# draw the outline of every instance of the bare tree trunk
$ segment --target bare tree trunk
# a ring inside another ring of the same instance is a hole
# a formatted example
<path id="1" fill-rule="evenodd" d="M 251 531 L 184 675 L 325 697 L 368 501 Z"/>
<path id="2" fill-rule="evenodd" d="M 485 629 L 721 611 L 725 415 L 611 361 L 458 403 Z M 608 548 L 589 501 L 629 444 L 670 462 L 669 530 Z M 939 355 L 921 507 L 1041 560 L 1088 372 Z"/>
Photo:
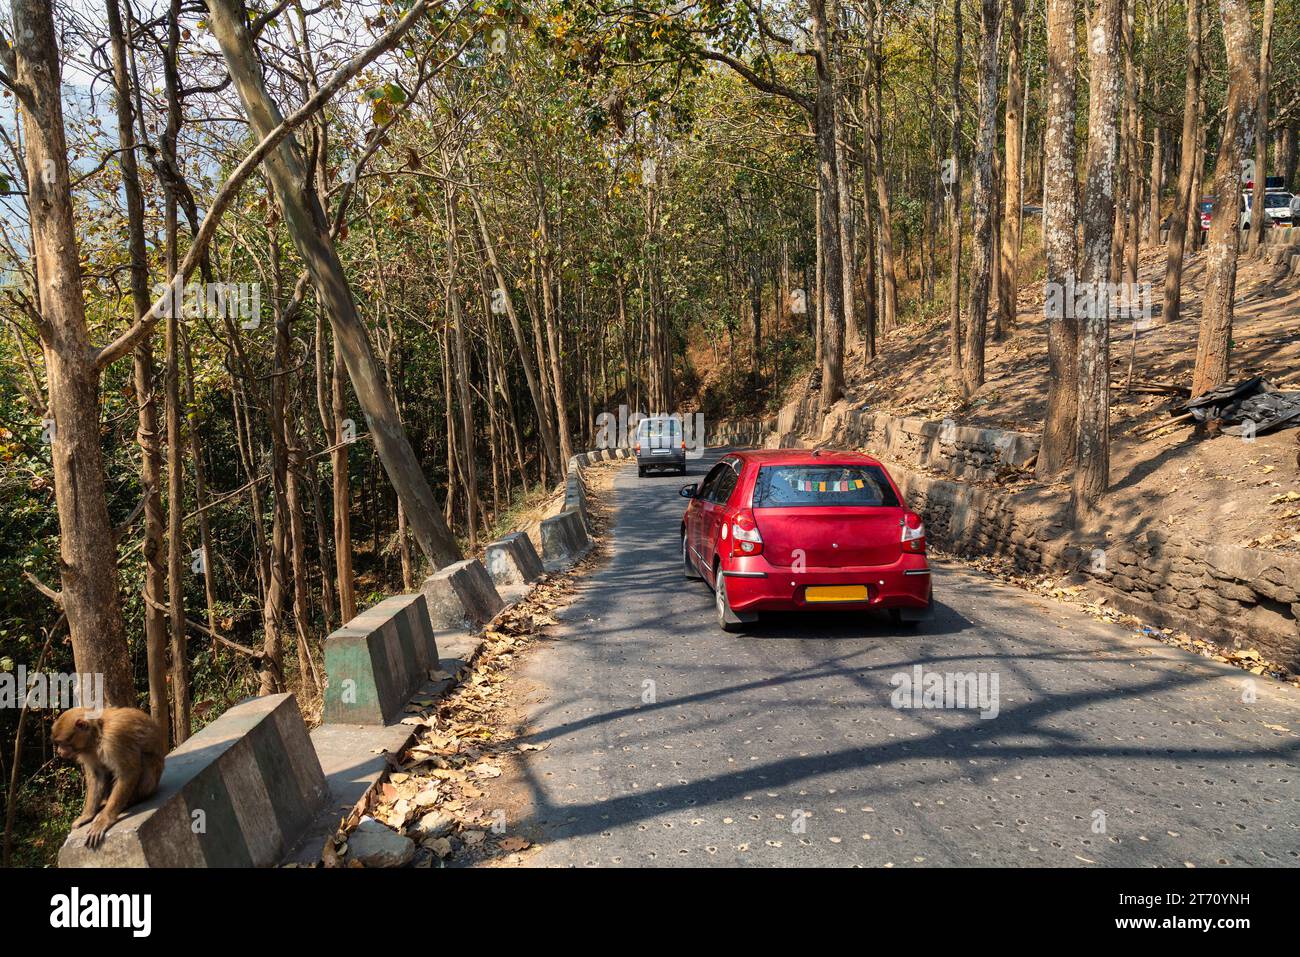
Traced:
<path id="1" fill-rule="evenodd" d="M 757 396 L 762 384 L 761 357 L 762 335 L 762 274 L 760 264 L 755 257 L 749 268 L 749 320 L 751 344 L 751 386 Z"/>
<path id="2" fill-rule="evenodd" d="M 1257 106 L 1255 121 L 1255 176 L 1252 199 L 1251 227 L 1249 233 L 1248 249 L 1251 255 L 1256 255 L 1262 243 L 1264 230 L 1269 224 L 1265 206 L 1268 151 L 1269 84 L 1270 80 L 1272 35 L 1274 18 L 1275 0 L 1265 0 L 1264 5 L 1260 52 Z"/>
<path id="3" fill-rule="evenodd" d="M 331 393 L 333 428 L 333 450 L 331 454 L 333 521 L 336 573 L 338 584 L 341 624 L 345 624 L 356 616 L 355 584 L 352 559 L 350 474 L 349 445 L 355 428 L 350 428 L 346 419 L 345 364 L 337 339 L 333 344 L 331 382 Z"/>
<path id="4" fill-rule="evenodd" d="M 1003 334 L 1009 334 L 1015 325 L 1018 291 L 1018 265 L 1021 240 L 1021 219 L 1024 152 L 1023 119 L 1025 112 L 1024 22 L 1025 0 L 1011 0 L 1009 25 L 1008 88 L 1005 115 L 1005 130 L 1004 197 L 1002 218 L 998 317 Z"/>
<path id="5" fill-rule="evenodd" d="M 289 411 L 290 371 L 287 367 L 291 341 L 290 318 L 282 307 L 281 257 L 279 245 L 273 236 L 271 240 L 271 267 L 273 275 L 272 303 L 275 340 L 272 388 L 271 423 L 274 446 L 273 482 L 276 486 L 276 507 L 286 514 L 287 548 L 293 584 L 292 602 L 300 687 L 305 696 L 312 697 L 317 691 L 316 670 L 310 651 L 310 633 L 311 625 L 310 596 L 305 557 L 305 534 L 299 490 L 299 477 L 303 472 L 305 463 L 295 426 L 296 416 Z"/>
<path id="6" fill-rule="evenodd" d="M 137 440 L 141 451 L 141 490 L 144 500 L 142 555 L 144 560 L 143 609 L 149 693 L 149 712 L 163 728 L 169 728 L 167 684 L 167 622 L 165 609 L 164 520 L 161 492 L 161 454 L 151 337 L 144 337 L 134 352 L 134 385 L 138 406 Z M 127 215 L 131 297 L 137 321 L 151 308 L 144 217 L 144 200 L 136 156 L 135 118 L 128 70 L 124 30 L 118 0 L 107 0 L 106 7 L 111 43 L 120 153 L 119 157 Z"/>
<path id="7" fill-rule="evenodd" d="M 969 400 L 984 382 L 985 337 L 993 267 L 993 245 L 992 208 L 995 201 L 993 159 L 997 136 L 998 49 L 1000 30 L 1000 0 L 981 0 L 981 19 L 978 108 L 979 122 L 974 162 L 973 209 L 973 245 L 972 272 L 963 364 L 962 389 L 964 397 Z"/>
<path id="8" fill-rule="evenodd" d="M 1181 284 L 1189 220 L 1195 208 L 1193 190 L 1199 158 L 1198 141 L 1201 109 L 1200 92 L 1201 59 L 1200 48 L 1201 24 L 1201 0 L 1187 0 L 1187 63 L 1179 177 L 1174 207 L 1170 215 L 1161 322 L 1172 323 L 1178 321 L 1181 302 Z"/>
<path id="9" fill-rule="evenodd" d="M 202 457 L 202 442 L 196 422 L 191 425 L 188 436 L 190 456 L 194 471 L 194 493 L 200 537 L 200 553 L 202 557 L 203 577 L 208 628 L 214 635 L 217 631 L 216 614 L 215 573 L 212 561 L 211 532 L 206 507 L 208 503 L 205 468 Z M 188 407 L 195 408 L 194 372 L 188 334 L 182 326 L 181 333 L 181 352 L 184 398 Z"/>
<path id="10" fill-rule="evenodd" d="M 875 0 L 872 34 L 871 74 L 874 108 L 868 112 L 864 90 L 863 115 L 871 117 L 869 128 L 871 140 L 872 171 L 878 211 L 876 226 L 881 259 L 881 284 L 883 293 L 882 332 L 892 330 L 897 322 L 897 281 L 890 196 L 887 173 L 883 157 L 883 116 L 882 105 L 884 13 L 882 0 Z"/>
<path id="11" fill-rule="evenodd" d="M 1206 258 L 1206 286 L 1191 395 L 1200 395 L 1228 381 L 1240 228 L 1235 214 L 1241 189 L 1240 162 L 1247 156 L 1254 138 L 1260 68 L 1249 6 L 1246 0 L 1219 0 L 1229 74 L 1226 113 L 1215 166 L 1215 213 L 1212 220 Z"/>
<path id="12" fill-rule="evenodd" d="M 1089 132 L 1083 206 L 1083 250 L 1080 279 L 1090 293 L 1080 311 L 1079 348 L 1078 460 L 1073 485 L 1076 514 L 1083 518 L 1094 508 L 1108 488 L 1109 468 L 1109 321 L 1110 303 L 1104 290 L 1109 275 L 1114 234 L 1116 171 L 1121 62 L 1120 35 L 1124 0 L 1096 0 L 1088 30 L 1090 77 Z"/>
<path id="13" fill-rule="evenodd" d="M 60 533 L 61 605 L 67 616 L 77 672 L 103 675 L 106 702 L 111 705 L 135 705 L 135 696 L 119 599 L 115 535 L 108 516 L 101 447 L 98 378 L 86 323 L 63 123 L 59 65 L 51 6 L 41 0 L 13 0 L 12 29 L 23 40 L 14 48 L 15 74 L 22 110 L 30 224 L 50 403 L 52 459 Z"/>
<path id="14" fill-rule="evenodd" d="M 329 318 L 358 400 L 367 417 L 376 448 L 398 497 L 406 504 L 414 536 L 435 569 L 463 558 L 449 530 L 439 518 L 433 494 L 401 425 L 391 397 L 385 389 L 367 334 L 340 263 L 319 198 L 305 172 L 300 150 L 294 137 L 289 135 L 263 163 L 284 214 L 285 223 L 316 284 L 318 297 Z M 266 137 L 284 118 L 266 91 L 241 8 L 232 0 L 209 0 L 209 22 L 220 45 L 250 124 L 259 137 Z"/>
<path id="15" fill-rule="evenodd" d="M 188 663 L 188 642 L 184 595 L 184 570 L 187 557 L 183 533 L 184 484 L 179 375 L 180 302 L 176 302 L 168 313 L 165 328 L 165 414 L 167 441 L 166 464 L 168 480 L 167 509 L 168 600 L 170 633 L 170 660 L 172 711 L 172 739 L 175 744 L 183 743 L 190 734 L 190 697 Z M 167 100 L 167 124 L 162 140 L 165 166 L 176 167 L 176 146 L 181 124 L 180 103 L 175 70 L 176 53 L 179 43 L 180 0 L 172 0 L 167 20 L 167 40 L 164 69 Z M 164 219 L 167 276 L 176 276 L 179 260 L 178 190 L 174 183 L 167 188 Z"/>
<path id="16" fill-rule="evenodd" d="M 470 386 L 470 371 L 464 329 L 463 309 L 456 286 L 459 258 L 457 238 L 456 203 L 453 192 L 448 188 L 446 198 L 446 228 L 448 255 L 448 278 L 446 292 L 452 327 L 455 356 L 457 399 L 460 409 L 463 441 L 462 464 L 466 494 L 466 522 L 470 551 L 477 549 L 478 497 L 477 463 L 475 458 L 473 413 Z"/>
<path id="17" fill-rule="evenodd" d="M 1118 175 L 1122 190 L 1123 205 L 1116 217 L 1123 227 L 1119 230 L 1120 242 L 1116 251 L 1120 261 L 1119 278 L 1131 288 L 1136 282 L 1138 250 L 1138 210 L 1140 202 L 1141 166 L 1141 133 L 1138 99 L 1143 80 L 1137 76 L 1135 60 L 1135 7 L 1138 0 L 1126 0 L 1122 23 L 1122 42 L 1124 62 L 1124 87 L 1123 114 L 1124 160 Z"/>
<path id="18" fill-rule="evenodd" d="M 954 50 L 952 75 L 953 111 L 948 177 L 951 181 L 949 185 L 950 267 L 950 311 L 949 334 L 950 372 L 955 381 L 962 382 L 962 343 L 960 295 L 961 291 L 961 191 L 961 136 L 962 118 L 961 81 L 963 48 L 962 17 L 962 0 L 953 0 L 954 38 Z"/>
<path id="19" fill-rule="evenodd" d="M 1160 200 L 1164 183 L 1163 178 L 1163 152 L 1164 130 L 1158 123 L 1152 129 L 1153 142 L 1150 169 L 1149 204 L 1147 228 L 1147 242 L 1149 246 L 1157 246 L 1160 240 Z"/>
<path id="20" fill-rule="evenodd" d="M 850 344 L 860 339 L 855 290 L 855 249 L 853 197 L 851 190 L 848 162 L 839 132 L 842 127 L 841 118 L 839 67 L 841 36 L 836 3 L 832 2 L 826 9 L 830 51 L 827 70 L 831 79 L 834 131 L 836 190 L 838 199 L 837 218 L 839 232 L 841 263 L 841 279 L 843 287 L 843 307 L 846 343 Z M 872 255 L 868 245 L 866 255 Z"/>
<path id="21" fill-rule="evenodd" d="M 558 334 L 558 321 L 554 296 L 553 275 L 545 252 L 539 258 L 543 260 L 542 268 L 543 322 L 546 336 L 547 362 L 551 377 L 552 391 L 555 400 L 556 428 L 560 460 L 566 464 L 573 453 L 568 416 L 563 361 Z M 667 373 L 661 369 L 656 390 L 658 401 L 662 403 L 664 379 Z M 652 345 L 657 357 L 662 357 L 657 339 Z M 543 237 L 543 245 L 548 241 Z"/>
<path id="22" fill-rule="evenodd" d="M 1293 119 L 1284 123 L 1277 141 L 1275 156 L 1275 166 L 1279 175 L 1283 177 L 1284 188 L 1289 189 L 1295 184 L 1298 153 L 1297 148 L 1297 126 L 1300 121 Z"/>
<path id="23" fill-rule="evenodd" d="M 816 101 L 814 117 L 818 158 L 818 178 L 822 197 L 819 205 L 822 230 L 823 271 L 825 299 L 825 327 L 822 334 L 822 376 L 820 404 L 824 412 L 844 395 L 843 359 L 846 329 L 843 264 L 839 218 L 840 201 L 836 163 L 836 110 L 829 24 L 825 0 L 810 0 L 809 8 L 813 23 L 813 39 L 816 52 Z"/>

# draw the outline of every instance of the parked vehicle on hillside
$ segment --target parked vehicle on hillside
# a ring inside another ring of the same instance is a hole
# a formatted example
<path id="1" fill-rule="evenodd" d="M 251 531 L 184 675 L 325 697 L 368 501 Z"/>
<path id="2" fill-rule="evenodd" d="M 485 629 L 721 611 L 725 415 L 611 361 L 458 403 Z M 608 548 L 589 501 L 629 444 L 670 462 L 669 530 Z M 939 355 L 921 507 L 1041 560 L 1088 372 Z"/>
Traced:
<path id="1" fill-rule="evenodd" d="M 861 453 L 785 449 L 734 452 L 723 457 L 698 484 L 683 486 L 679 493 L 689 500 L 680 528 L 683 572 L 688 578 L 703 577 L 714 590 L 719 626 L 734 632 L 766 611 L 822 609 L 888 611 L 896 622 L 912 624 L 929 616 L 933 603 L 923 524 L 920 517 L 906 508 L 901 493 L 881 463 Z"/>
<path id="2" fill-rule="evenodd" d="M 1276 226 L 1292 226 L 1298 224 L 1297 215 L 1300 204 L 1295 196 L 1285 191 L 1270 191 L 1265 193 L 1265 210 L 1270 219 L 1267 225 Z"/>
<path id="3" fill-rule="evenodd" d="M 649 469 L 672 470 L 684 475 L 686 471 L 686 449 L 681 420 L 674 416 L 648 417 L 640 420 L 637 427 L 635 443 L 639 476 L 644 477 Z"/>
<path id="4" fill-rule="evenodd" d="M 1265 193 L 1265 212 L 1268 218 L 1265 227 L 1300 225 L 1300 203 L 1292 194 L 1279 190 L 1270 190 Z M 1202 197 L 1198 205 L 1201 237 L 1202 242 L 1210 228 L 1213 217 L 1214 197 Z M 1245 189 L 1241 194 L 1241 200 L 1239 206 L 1239 226 L 1243 231 L 1250 229 L 1253 203 L 1253 192 Z"/>

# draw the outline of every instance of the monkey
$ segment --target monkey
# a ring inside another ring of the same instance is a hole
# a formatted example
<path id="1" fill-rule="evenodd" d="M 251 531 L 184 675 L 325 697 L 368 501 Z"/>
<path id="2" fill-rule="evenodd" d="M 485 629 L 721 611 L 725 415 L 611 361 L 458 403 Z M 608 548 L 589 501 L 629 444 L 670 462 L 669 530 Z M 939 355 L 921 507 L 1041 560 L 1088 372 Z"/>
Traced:
<path id="1" fill-rule="evenodd" d="M 73 823 L 73 829 L 90 822 L 84 845 L 93 849 L 101 845 L 105 834 L 128 806 L 151 797 L 157 790 L 165 762 L 165 747 L 162 729 L 148 714 L 136 708 L 110 707 L 97 714 L 89 709 L 78 707 L 63 712 L 54 723 L 51 736 L 59 757 L 76 760 L 82 767 L 86 781 L 86 798 L 82 813 Z"/>

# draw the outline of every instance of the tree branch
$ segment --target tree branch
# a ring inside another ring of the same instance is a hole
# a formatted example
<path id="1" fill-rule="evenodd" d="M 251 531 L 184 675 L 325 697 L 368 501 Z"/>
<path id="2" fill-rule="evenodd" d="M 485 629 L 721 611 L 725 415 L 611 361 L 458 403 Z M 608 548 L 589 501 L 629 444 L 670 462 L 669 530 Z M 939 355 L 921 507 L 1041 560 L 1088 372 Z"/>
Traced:
<path id="1" fill-rule="evenodd" d="M 417 0 L 408 13 L 387 33 L 337 70 L 333 77 L 299 108 L 268 134 L 238 166 L 217 194 L 178 270 L 169 283 L 167 291 L 153 304 L 149 311 L 111 342 L 95 353 L 94 364 L 99 371 L 130 352 L 166 313 L 173 296 L 178 296 L 215 235 L 218 224 L 244 183 L 268 155 L 309 118 L 325 106 L 336 93 L 377 57 L 392 49 L 427 10 L 427 0 Z"/>

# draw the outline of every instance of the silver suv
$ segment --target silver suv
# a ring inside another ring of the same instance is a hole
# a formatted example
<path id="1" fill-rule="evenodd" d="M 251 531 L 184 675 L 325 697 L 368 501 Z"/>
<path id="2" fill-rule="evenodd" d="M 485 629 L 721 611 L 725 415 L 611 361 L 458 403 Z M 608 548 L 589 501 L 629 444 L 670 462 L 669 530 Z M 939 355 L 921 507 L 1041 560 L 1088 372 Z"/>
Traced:
<path id="1" fill-rule="evenodd" d="M 686 451 L 681 420 L 675 416 L 643 418 L 638 424 L 635 441 L 639 477 L 644 477 L 649 469 L 671 470 L 686 475 Z"/>

